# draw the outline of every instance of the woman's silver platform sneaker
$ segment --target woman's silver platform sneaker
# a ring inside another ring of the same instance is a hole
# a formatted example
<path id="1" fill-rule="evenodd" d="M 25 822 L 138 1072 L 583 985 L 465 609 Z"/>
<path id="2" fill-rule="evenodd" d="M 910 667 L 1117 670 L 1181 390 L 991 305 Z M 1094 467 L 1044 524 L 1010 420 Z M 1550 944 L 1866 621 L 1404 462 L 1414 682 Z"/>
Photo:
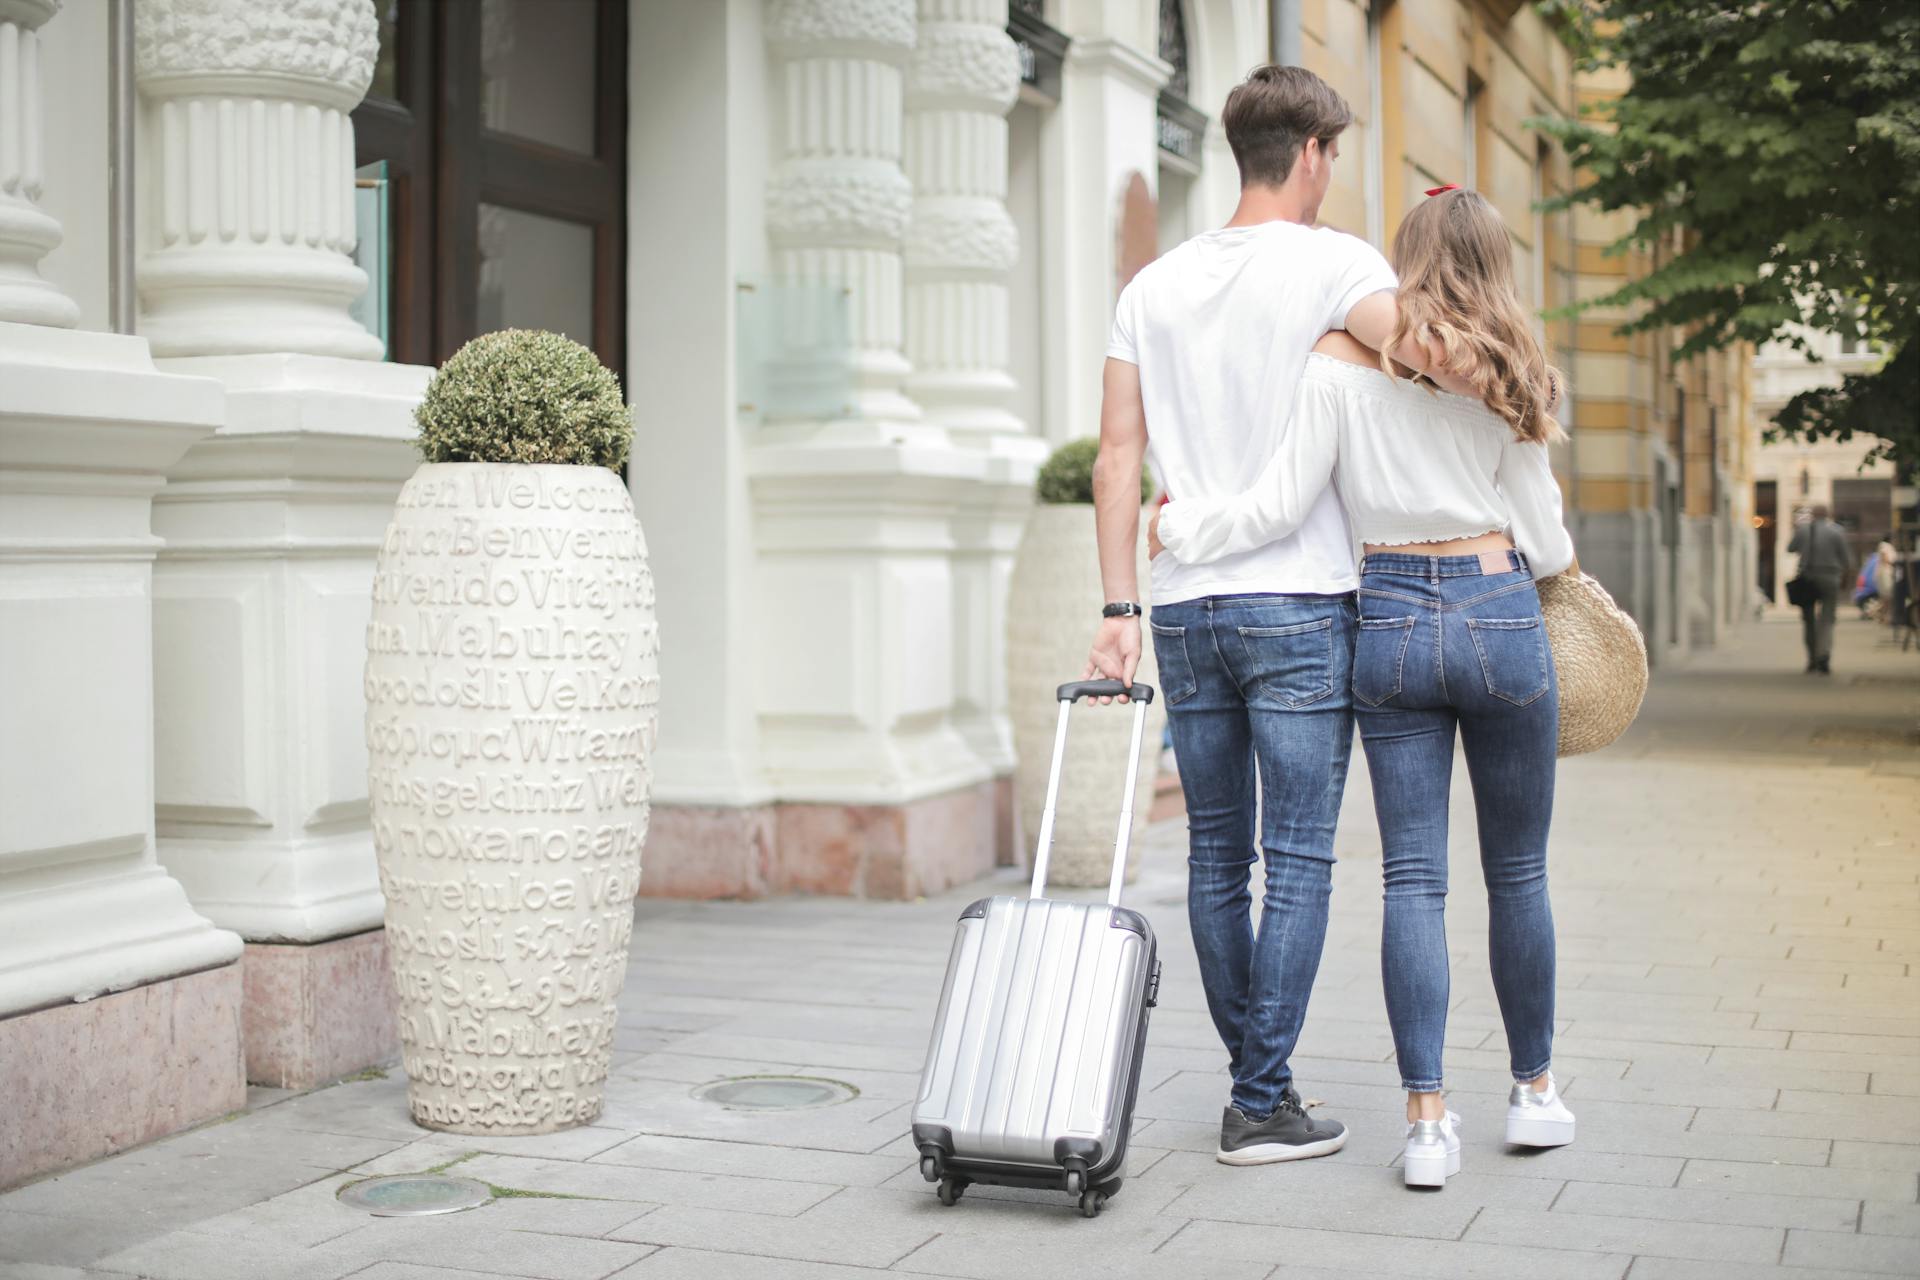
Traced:
<path id="1" fill-rule="evenodd" d="M 1550 1147 L 1570 1144 L 1575 1138 L 1575 1117 L 1561 1099 L 1555 1082 L 1549 1073 L 1547 1090 L 1537 1091 L 1528 1083 L 1515 1083 L 1511 1092 L 1506 1127 L 1506 1142 L 1512 1146 Z"/>
<path id="2" fill-rule="evenodd" d="M 1443 1119 L 1414 1121 L 1409 1124 L 1407 1141 L 1403 1157 L 1404 1184 L 1410 1187 L 1443 1187 L 1447 1177 L 1459 1172 L 1461 1166 L 1460 1145 L 1457 1129 L 1460 1117 L 1448 1110 Z"/>

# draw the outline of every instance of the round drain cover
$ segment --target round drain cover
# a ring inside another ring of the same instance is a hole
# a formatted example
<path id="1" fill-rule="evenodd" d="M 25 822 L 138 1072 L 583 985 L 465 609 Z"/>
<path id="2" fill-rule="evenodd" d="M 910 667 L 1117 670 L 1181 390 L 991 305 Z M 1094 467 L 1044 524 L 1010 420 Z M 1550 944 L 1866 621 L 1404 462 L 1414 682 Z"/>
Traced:
<path id="1" fill-rule="evenodd" d="M 817 1108 L 845 1102 L 857 1096 L 858 1091 L 849 1085 L 828 1078 L 797 1077 L 746 1077 L 727 1079 L 700 1086 L 693 1091 L 694 1097 L 731 1109 L 754 1110 L 784 1110 Z"/>
<path id="2" fill-rule="evenodd" d="M 472 1179 L 429 1174 L 376 1177 L 349 1184 L 336 1193 L 341 1202 L 376 1216 L 423 1216 L 456 1212 L 483 1205 L 492 1198 L 488 1185 Z"/>

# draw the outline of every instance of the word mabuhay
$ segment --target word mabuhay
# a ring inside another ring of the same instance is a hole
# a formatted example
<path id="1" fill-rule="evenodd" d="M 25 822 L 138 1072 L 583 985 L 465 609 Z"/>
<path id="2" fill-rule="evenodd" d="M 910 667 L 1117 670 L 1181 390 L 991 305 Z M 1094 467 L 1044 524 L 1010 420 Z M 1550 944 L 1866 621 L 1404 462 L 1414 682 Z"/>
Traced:
<path id="1" fill-rule="evenodd" d="M 636 630 L 577 626 L 555 619 L 534 624 L 508 625 L 493 615 L 476 620 L 453 614 L 420 610 L 412 636 L 400 623 L 375 620 L 368 623 L 365 635 L 369 652 L 402 656 L 588 661 L 606 661 L 617 672 L 632 658 L 636 660 L 654 655 L 657 646 L 652 626 Z"/>
<path id="2" fill-rule="evenodd" d="M 601 572 L 571 572 L 558 568 L 500 570 L 497 560 L 484 559 L 469 567 L 454 567 L 419 573 L 386 566 L 376 570 L 373 586 L 374 605 L 514 607 L 524 599 L 537 608 L 555 607 L 592 612 L 610 620 L 627 610 L 650 608 L 654 602 L 651 574 L 641 563 L 620 571 L 610 568 Z"/>

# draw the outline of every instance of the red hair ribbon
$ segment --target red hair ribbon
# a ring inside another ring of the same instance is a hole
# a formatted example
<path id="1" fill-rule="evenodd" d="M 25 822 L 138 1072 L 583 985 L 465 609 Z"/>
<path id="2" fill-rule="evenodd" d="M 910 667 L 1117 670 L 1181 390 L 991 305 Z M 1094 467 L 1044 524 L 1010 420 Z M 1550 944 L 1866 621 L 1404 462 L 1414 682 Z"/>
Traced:
<path id="1" fill-rule="evenodd" d="M 1461 189 L 1459 183 L 1449 183 L 1444 185 L 1425 190 L 1425 196 L 1432 197 L 1448 192 Z"/>

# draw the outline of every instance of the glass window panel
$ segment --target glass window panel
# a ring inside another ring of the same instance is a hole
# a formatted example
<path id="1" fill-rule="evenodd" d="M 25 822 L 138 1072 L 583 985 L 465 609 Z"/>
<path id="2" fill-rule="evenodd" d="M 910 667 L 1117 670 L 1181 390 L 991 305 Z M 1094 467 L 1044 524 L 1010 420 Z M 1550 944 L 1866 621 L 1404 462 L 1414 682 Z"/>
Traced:
<path id="1" fill-rule="evenodd" d="M 585 154 L 594 152 L 596 2 L 592 0 L 483 0 L 481 7 L 482 79 L 481 108 L 483 124 L 489 129 Z"/>
<path id="2" fill-rule="evenodd" d="M 594 246 L 591 226 L 487 203 L 479 206 L 479 282 L 477 292 L 477 332 L 483 333 L 505 328 L 528 328 L 555 331 L 591 347 L 593 341 Z"/>

